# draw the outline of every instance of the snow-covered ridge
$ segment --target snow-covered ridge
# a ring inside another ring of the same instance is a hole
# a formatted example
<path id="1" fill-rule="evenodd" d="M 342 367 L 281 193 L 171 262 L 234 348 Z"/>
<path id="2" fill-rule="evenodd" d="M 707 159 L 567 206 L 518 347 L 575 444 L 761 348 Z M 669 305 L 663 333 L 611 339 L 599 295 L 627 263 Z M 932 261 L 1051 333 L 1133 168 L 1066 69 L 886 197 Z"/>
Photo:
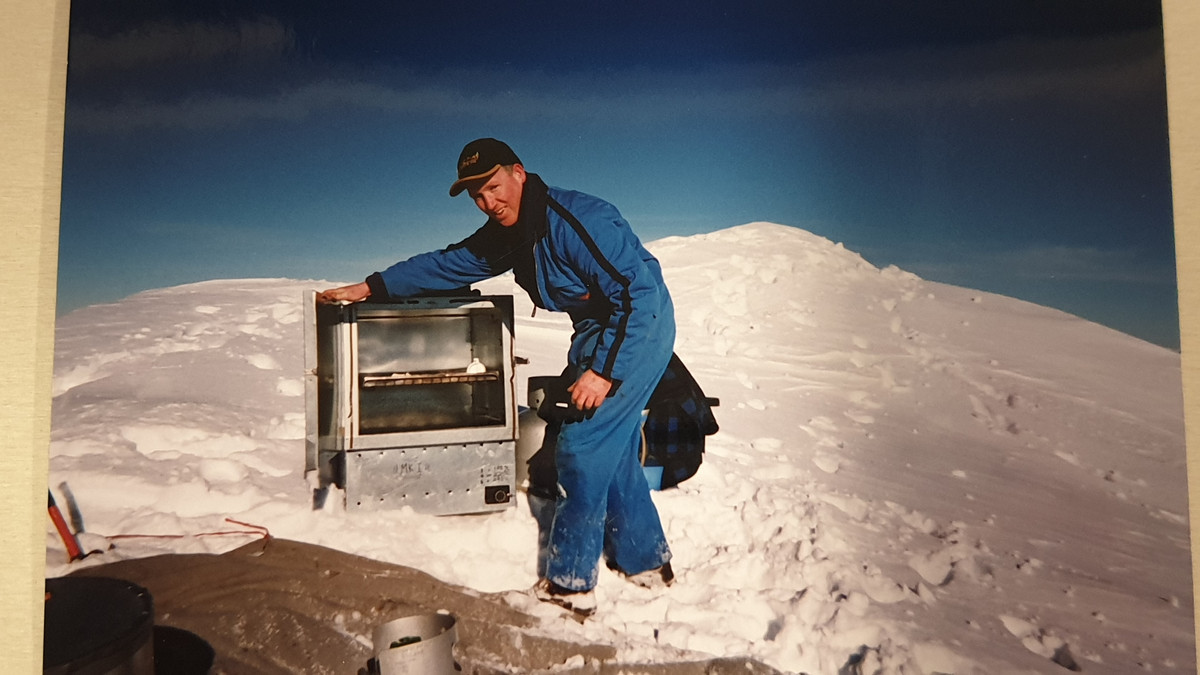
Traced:
<path id="1" fill-rule="evenodd" d="M 1194 672 L 1195 662 L 1179 354 L 1057 311 L 991 294 L 926 281 L 893 266 L 880 270 L 838 244 L 786 225 L 753 223 L 708 234 L 652 242 L 677 304 L 678 352 L 710 395 L 720 398 L 719 423 L 700 473 L 678 489 L 655 494 L 675 553 L 679 584 L 658 596 L 602 573 L 599 616 L 583 626 L 547 617 L 548 629 L 617 645 L 626 655 L 661 661 L 685 651 L 751 655 L 787 672 L 836 673 L 854 661 L 864 672 L 1055 672 L 1073 664 L 1085 673 Z M 267 527 L 272 534 L 420 568 L 448 581 L 491 592 L 525 588 L 534 582 L 536 527 L 526 505 L 484 517 L 428 518 L 405 512 L 347 514 L 332 504 L 315 512 L 303 473 L 302 294 L 330 282 L 256 279 L 214 281 L 140 293 L 118 303 L 81 309 L 58 319 L 50 475 L 52 488 L 67 481 L 84 514 L 88 543 L 100 548 L 117 534 L 195 534 L 229 529 L 225 517 Z M 490 291 L 517 294 L 517 352 L 530 359 L 520 377 L 558 372 L 570 328 L 562 318 L 532 309 L 507 276 L 483 284 Z M 221 551 L 246 542 L 246 538 L 120 539 L 114 549 L 83 563 L 177 551 Z M 47 575 L 68 571 L 61 543 L 47 530 Z"/>

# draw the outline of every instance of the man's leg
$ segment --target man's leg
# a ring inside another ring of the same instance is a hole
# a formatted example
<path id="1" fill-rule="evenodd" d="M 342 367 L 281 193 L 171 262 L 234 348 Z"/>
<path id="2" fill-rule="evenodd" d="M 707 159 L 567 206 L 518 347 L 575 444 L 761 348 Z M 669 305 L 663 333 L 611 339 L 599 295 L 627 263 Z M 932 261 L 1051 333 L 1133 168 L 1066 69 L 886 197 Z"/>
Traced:
<path id="1" fill-rule="evenodd" d="M 564 423 L 558 439 L 557 458 L 559 494 L 550 534 L 546 578 L 566 590 L 586 590 L 594 587 L 597 579 L 596 566 L 601 554 L 604 540 L 609 490 L 621 455 L 630 448 L 638 419 L 620 411 L 614 397 L 600 406 L 591 418 L 576 422 Z"/>
<path id="2" fill-rule="evenodd" d="M 634 451 L 626 455 L 618 465 L 608 495 L 608 512 L 604 548 L 609 564 L 627 575 L 633 575 L 649 570 L 660 568 L 670 560 L 671 554 L 656 507 L 653 502 L 640 462 L 640 426 Z"/>
<path id="3" fill-rule="evenodd" d="M 562 424 L 556 454 L 560 492 L 550 536 L 547 578 L 567 590 L 586 590 L 595 586 L 596 566 L 607 542 L 617 564 L 630 574 L 661 566 L 670 556 L 660 522 L 640 467 L 639 452 L 641 441 L 642 411 L 661 374 L 660 368 L 648 368 L 626 382 L 587 419 Z"/>

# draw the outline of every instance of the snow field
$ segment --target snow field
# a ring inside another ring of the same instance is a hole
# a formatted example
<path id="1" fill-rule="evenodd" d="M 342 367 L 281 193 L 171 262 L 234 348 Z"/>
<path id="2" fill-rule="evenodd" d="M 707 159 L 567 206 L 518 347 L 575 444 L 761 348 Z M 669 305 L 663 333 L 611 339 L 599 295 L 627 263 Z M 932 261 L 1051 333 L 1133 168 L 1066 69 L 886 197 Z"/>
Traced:
<path id="1" fill-rule="evenodd" d="M 536 580 L 536 523 L 523 493 L 512 510 L 480 516 L 426 517 L 408 511 L 347 512 L 334 497 L 316 511 L 303 472 L 302 293 L 332 283 L 285 280 L 225 280 L 138 294 L 118 304 L 80 309 L 58 322 L 50 486 L 67 481 L 83 512 L 90 545 L 114 548 L 81 564 L 164 552 L 229 550 L 258 535 L 226 518 L 267 528 L 273 534 L 410 566 L 506 600 L 541 617 L 548 633 L 613 644 L 629 660 L 668 661 L 689 653 L 751 655 L 785 672 L 976 673 L 1055 673 L 1073 663 L 1087 673 L 1192 672 L 1195 664 L 1179 355 L 1053 310 L 998 296 L 932 283 L 896 268 L 876 269 L 852 251 L 798 229 L 755 223 L 705 235 L 653 242 L 676 303 L 679 332 L 675 348 L 709 395 L 719 398 L 720 433 L 710 439 L 701 472 L 678 488 L 654 494 L 674 552 L 677 583 L 666 593 L 649 592 L 601 570 L 598 615 L 581 626 L 521 594 Z M 516 294 L 519 401 L 523 402 L 526 377 L 559 372 L 570 327 L 563 317 L 533 310 L 508 277 L 483 286 L 484 290 Z M 47 529 L 47 575 L 69 571 L 60 541 Z M 128 534 L 188 535 L 172 539 L 115 537 Z"/>

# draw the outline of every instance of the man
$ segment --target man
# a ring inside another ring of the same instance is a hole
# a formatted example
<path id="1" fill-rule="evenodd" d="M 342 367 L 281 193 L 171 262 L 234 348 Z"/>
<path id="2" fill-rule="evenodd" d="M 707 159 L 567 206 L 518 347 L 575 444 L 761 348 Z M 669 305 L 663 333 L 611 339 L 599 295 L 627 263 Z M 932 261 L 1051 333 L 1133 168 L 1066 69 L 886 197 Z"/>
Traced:
<path id="1" fill-rule="evenodd" d="M 562 425 L 555 451 L 559 493 L 550 530 L 545 575 L 534 588 L 535 596 L 586 616 L 594 611 L 598 561 L 603 554 L 610 566 L 640 585 L 671 584 L 670 552 L 639 461 L 641 413 L 672 356 L 675 333 L 673 306 L 658 262 L 644 247 L 614 206 L 593 196 L 547 186 L 537 174 L 527 172 L 508 144 L 486 137 L 467 144 L 460 155 L 451 197 L 465 190 L 488 219 L 480 229 L 460 243 L 395 264 L 357 284 L 325 291 L 318 297 L 325 302 L 360 301 L 370 297 L 406 296 L 458 288 L 512 270 L 518 284 L 529 294 L 536 307 L 569 313 L 574 329 L 568 354 L 569 396 L 581 416 Z"/>

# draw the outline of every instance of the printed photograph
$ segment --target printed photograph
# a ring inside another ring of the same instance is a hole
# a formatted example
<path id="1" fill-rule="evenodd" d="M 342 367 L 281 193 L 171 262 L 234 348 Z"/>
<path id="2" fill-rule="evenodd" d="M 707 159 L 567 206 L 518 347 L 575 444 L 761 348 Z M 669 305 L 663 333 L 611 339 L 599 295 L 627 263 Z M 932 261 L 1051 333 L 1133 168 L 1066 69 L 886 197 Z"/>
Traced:
<path id="1" fill-rule="evenodd" d="M 69 670 L 117 657 L 143 673 L 734 673 L 786 674 L 1191 673 L 1197 670 L 1162 5 L 1150 0 L 952 2 L 432 3 L 138 2 L 99 0 L 70 7 L 46 540 L 45 666 Z M 86 610 L 92 635 L 70 627 Z"/>

